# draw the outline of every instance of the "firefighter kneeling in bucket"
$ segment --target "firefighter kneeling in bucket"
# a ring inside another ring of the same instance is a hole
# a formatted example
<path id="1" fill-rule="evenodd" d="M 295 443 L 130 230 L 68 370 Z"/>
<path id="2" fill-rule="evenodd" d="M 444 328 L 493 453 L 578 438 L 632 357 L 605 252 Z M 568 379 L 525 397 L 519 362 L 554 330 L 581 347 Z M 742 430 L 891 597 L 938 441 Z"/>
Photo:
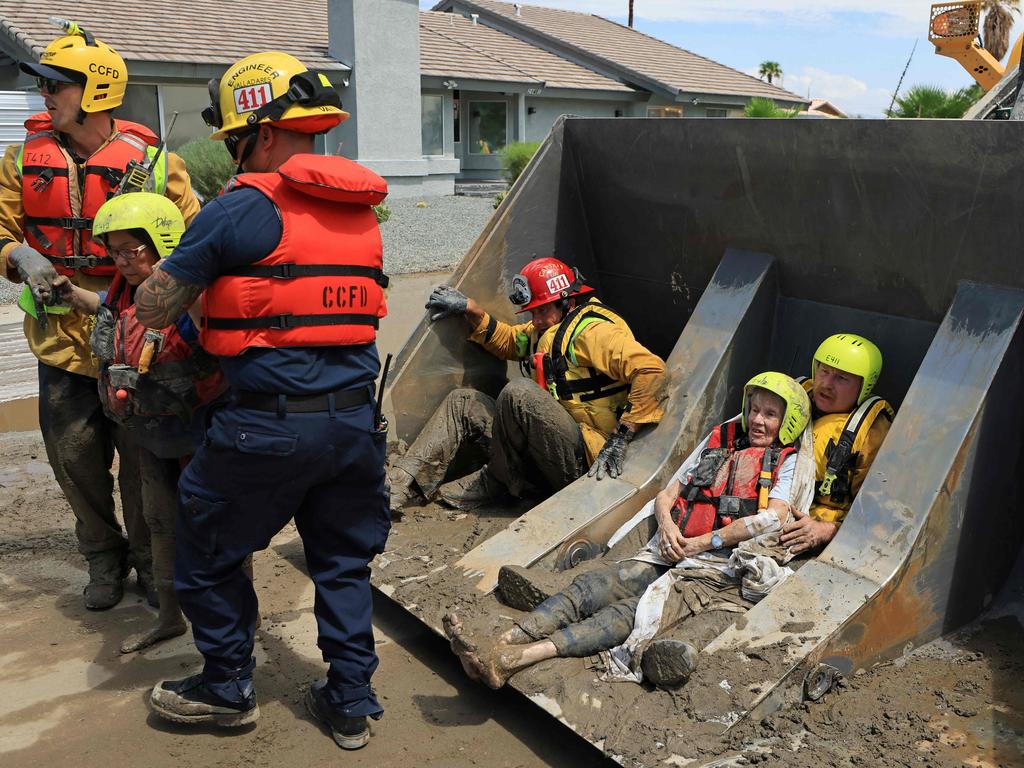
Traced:
<path id="1" fill-rule="evenodd" d="M 813 483 L 813 455 L 809 426 L 811 409 L 808 396 L 797 381 L 781 373 L 769 372 L 754 377 L 745 385 L 740 415 L 714 428 L 665 489 L 637 515 L 642 521 L 654 514 L 659 531 L 638 554 L 635 543 L 624 560 L 609 555 L 607 565 L 578 575 L 566 589 L 544 600 L 500 638 L 492 648 L 480 649 L 467 637 L 457 614 L 444 616 L 445 632 L 468 674 L 493 688 L 501 687 L 513 673 L 553 657 L 587 657 L 616 647 L 632 635 L 642 599 L 650 586 L 674 569 L 689 565 L 703 573 L 705 593 L 693 595 L 710 610 L 723 606 L 744 611 L 742 596 L 724 596 L 732 584 L 716 569 L 734 567 L 727 550 L 762 534 L 780 530 L 797 508 L 807 512 Z M 696 658 L 692 646 L 673 641 L 653 644 L 642 659 L 646 677 L 658 685 L 678 684 L 692 671 Z M 503 569 L 499 575 L 499 590 L 506 603 L 516 572 Z M 648 530 L 635 519 L 626 525 L 638 531 Z M 805 482 L 797 481 L 803 463 Z"/>
<path id="2" fill-rule="evenodd" d="M 241 59 L 210 85 L 211 105 L 203 115 L 241 170 L 225 193 L 205 206 L 178 245 L 136 292 L 137 318 L 149 327 L 166 327 L 202 295 L 201 345 L 218 359 L 230 386 L 229 401 L 210 415 L 204 439 L 180 479 L 175 589 L 205 663 L 200 674 L 156 683 L 149 700 L 156 715 L 175 722 L 241 726 L 259 718 L 254 682 L 254 633 L 258 615 L 257 596 L 242 567 L 250 553 L 267 548 L 272 538 L 294 517 L 314 585 L 319 648 L 329 665 L 326 679 L 311 684 L 305 702 L 313 717 L 327 726 L 338 746 L 355 750 L 370 739 L 367 720 L 383 714 L 370 681 L 378 664 L 371 622 L 370 560 L 383 550 L 390 527 L 385 488 L 386 424 L 376 417 L 374 386 L 380 366 L 374 336 L 386 312 L 381 238 L 372 206 L 384 200 L 387 184 L 377 174 L 343 157 L 314 155 L 315 135 L 332 129 L 348 116 L 328 79 L 285 53 L 267 51 Z"/>
<path id="3" fill-rule="evenodd" d="M 473 328 L 468 338 L 501 359 L 520 361 L 531 377 L 510 381 L 496 399 L 470 388 L 451 392 L 404 455 L 395 461 L 390 473 L 392 509 L 398 509 L 421 494 L 429 501 L 436 496 L 451 506 L 465 510 L 512 495 L 519 497 L 532 484 L 554 493 L 584 474 L 617 477 L 622 471 L 628 443 L 640 428 L 660 422 L 665 362 L 637 342 L 622 316 L 596 299 L 578 272 L 554 257 L 533 259 L 515 276 L 510 301 L 519 307 L 518 313 L 531 312 L 531 322 L 512 325 L 498 321 L 474 301 L 449 285 L 435 288 L 426 305 L 433 320 L 462 315 Z M 441 484 L 460 448 L 473 446 L 487 463 L 470 475 Z"/>
<path id="4" fill-rule="evenodd" d="M 188 314 L 184 314 L 173 324 L 160 330 L 148 329 L 137 321 L 134 300 L 136 289 L 151 274 L 157 262 L 171 254 L 186 228 L 181 212 L 165 196 L 140 192 L 119 195 L 106 202 L 96 214 L 93 231 L 118 269 L 104 297 L 75 285 L 63 275 L 54 282 L 54 289 L 65 303 L 81 312 L 98 316 L 91 338 L 92 349 L 100 364 L 99 394 L 107 418 L 132 431 L 138 446 L 143 512 L 151 537 L 154 583 L 158 595 L 159 617 L 155 627 L 126 639 L 120 650 L 125 653 L 134 652 L 187 631 L 173 586 L 178 478 L 199 442 L 200 409 L 226 391 L 226 384 L 215 358 L 199 348 L 199 329 Z"/>
<path id="5" fill-rule="evenodd" d="M 124 576 L 133 565 L 150 601 L 155 601 L 147 529 L 143 516 L 135 452 L 128 433 L 104 416 L 96 385 L 98 369 L 89 345 L 92 317 L 60 306 L 52 287 L 59 275 L 91 292 L 105 291 L 118 269 L 101 244 L 91 237 L 94 216 L 102 204 L 114 194 L 133 162 L 151 166 L 153 190 L 172 200 L 187 222 L 200 210 L 182 161 L 175 154 L 157 151 L 158 136 L 143 125 L 114 118 L 114 110 L 121 105 L 129 77 L 124 62 L 115 50 L 71 22 L 61 23 L 69 33 L 48 44 L 37 62 L 21 62 L 20 69 L 35 78 L 47 110 L 26 120 L 26 141 L 8 147 L 0 168 L 0 275 L 24 282 L 28 289 L 24 330 L 31 351 L 38 359 L 40 428 L 51 468 L 76 518 L 75 531 L 79 549 L 89 563 L 89 582 L 84 591 L 85 606 L 92 610 L 107 610 L 122 600 Z M 120 454 L 118 478 L 126 536 L 116 518 L 111 470 L 115 446 Z"/>

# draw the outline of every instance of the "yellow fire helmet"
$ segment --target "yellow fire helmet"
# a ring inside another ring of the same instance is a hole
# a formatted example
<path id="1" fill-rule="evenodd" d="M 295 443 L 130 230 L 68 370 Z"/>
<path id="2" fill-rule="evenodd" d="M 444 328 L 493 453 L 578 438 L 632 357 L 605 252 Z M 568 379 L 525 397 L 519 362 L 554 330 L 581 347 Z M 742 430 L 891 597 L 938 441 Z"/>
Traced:
<path id="1" fill-rule="evenodd" d="M 230 132 L 267 123 L 301 133 L 324 133 L 348 118 L 348 113 L 342 110 L 340 96 L 324 74 L 310 71 L 296 58 L 286 53 L 271 51 L 251 55 L 235 63 L 220 80 L 210 79 L 208 86 L 211 103 L 202 113 L 204 121 L 216 130 L 209 138 L 222 141 Z"/>
<path id="2" fill-rule="evenodd" d="M 51 19 L 69 33 L 51 42 L 41 54 L 39 63 L 22 62 L 19 69 L 30 75 L 68 83 L 78 83 L 84 87 L 80 110 L 88 113 L 107 111 L 122 105 L 128 79 L 127 67 L 121 56 L 113 49 L 73 22 L 56 19 Z"/>
<path id="3" fill-rule="evenodd" d="M 784 445 L 791 445 L 799 438 L 806 428 L 811 416 L 811 405 L 809 397 L 801 385 L 788 375 L 776 372 L 765 372 L 752 377 L 744 387 L 741 416 L 742 430 L 747 431 L 747 415 L 752 391 L 756 388 L 764 389 L 777 395 L 782 398 L 786 406 L 779 432 L 778 441 Z"/>
<path id="4" fill-rule="evenodd" d="M 877 346 L 867 339 L 859 335 L 843 333 L 828 337 L 820 345 L 813 356 L 812 365 L 812 380 L 820 363 L 863 378 L 861 390 L 857 403 L 862 403 L 871 393 L 881 373 L 883 360 L 882 354 Z"/>
<path id="5" fill-rule="evenodd" d="M 110 199 L 100 207 L 95 216 L 92 232 L 94 236 L 101 238 L 109 232 L 140 229 L 146 232 L 160 258 L 167 257 L 178 244 L 185 229 L 185 223 L 179 208 L 166 197 L 151 192 L 137 192 L 118 195 Z"/>

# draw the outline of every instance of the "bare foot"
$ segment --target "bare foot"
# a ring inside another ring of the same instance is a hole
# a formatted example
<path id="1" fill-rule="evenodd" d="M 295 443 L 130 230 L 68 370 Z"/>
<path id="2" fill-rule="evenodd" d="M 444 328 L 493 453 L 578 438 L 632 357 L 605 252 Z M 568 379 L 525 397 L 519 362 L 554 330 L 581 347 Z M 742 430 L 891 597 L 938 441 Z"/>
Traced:
<path id="1" fill-rule="evenodd" d="M 470 678 L 482 682 L 492 689 L 497 689 L 503 686 L 511 675 L 522 667 L 522 655 L 520 649 L 510 647 L 504 644 L 498 644 L 488 651 L 483 652 L 466 636 L 464 628 L 456 614 L 450 613 L 443 617 L 442 622 L 445 633 L 449 639 L 452 650 L 459 658 L 465 671 Z"/>
<path id="2" fill-rule="evenodd" d="M 182 622 L 169 625 L 159 625 L 146 632 L 128 637 L 120 646 L 120 653 L 125 654 L 133 653 L 152 646 L 164 640 L 176 637 L 186 633 L 187 625 Z"/>

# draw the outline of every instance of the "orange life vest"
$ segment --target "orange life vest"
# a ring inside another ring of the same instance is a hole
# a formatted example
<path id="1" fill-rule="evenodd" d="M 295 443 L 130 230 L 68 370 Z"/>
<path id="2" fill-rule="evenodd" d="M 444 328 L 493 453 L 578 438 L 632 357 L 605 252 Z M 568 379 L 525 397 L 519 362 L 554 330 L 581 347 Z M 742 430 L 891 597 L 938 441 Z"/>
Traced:
<path id="1" fill-rule="evenodd" d="M 779 468 L 786 457 L 796 452 L 794 447 L 773 445 L 769 448 L 751 447 L 738 421 L 729 421 L 715 428 L 698 462 L 673 505 L 673 516 L 684 536 L 688 538 L 705 534 L 725 526 L 740 517 L 756 514 L 759 509 L 767 507 L 769 491 L 777 480 Z"/>
<path id="2" fill-rule="evenodd" d="M 218 277 L 204 293 L 201 344 L 208 351 L 219 356 L 237 356 L 250 347 L 275 348 L 366 344 L 374 341 L 379 320 L 387 314 L 384 290 L 389 281 L 383 272 L 381 236 L 372 206 L 381 202 L 387 194 L 386 181 L 368 169 L 341 156 L 293 155 L 274 173 L 238 175 L 225 193 L 241 187 L 256 188 L 274 202 L 280 213 L 283 233 L 276 249 L 266 258 Z"/>
<path id="3" fill-rule="evenodd" d="M 130 288 L 119 272 L 113 279 L 105 302 L 115 315 L 114 336 L 114 358 L 102 368 L 99 384 L 100 398 L 108 418 L 136 429 L 148 440 L 143 443 L 155 453 L 184 441 L 184 447 L 170 451 L 166 458 L 189 453 L 194 445 L 189 429 L 196 408 L 214 400 L 228 388 L 216 358 L 199 348 L 198 343 L 187 341 L 179 332 L 179 325 L 190 320 L 183 319 L 160 331 L 161 341 L 147 373 L 140 373 L 139 365 L 148 330 L 137 319 Z"/>
<path id="4" fill-rule="evenodd" d="M 27 244 L 49 258 L 61 275 L 71 275 L 76 270 L 95 276 L 112 276 L 117 272 L 113 260 L 108 257 L 102 244 L 92 239 L 91 230 L 94 215 L 117 187 L 130 160 L 143 161 L 147 156 L 147 150 L 158 143 L 158 137 L 145 126 L 115 119 L 116 136 L 86 160 L 80 186 L 78 167 L 61 148 L 54 134 L 51 118 L 47 113 L 39 113 L 25 122 L 27 136 L 19 154 L 24 216 L 24 234 Z M 71 183 L 80 188 L 80 210 L 74 210 L 72 204 Z"/>

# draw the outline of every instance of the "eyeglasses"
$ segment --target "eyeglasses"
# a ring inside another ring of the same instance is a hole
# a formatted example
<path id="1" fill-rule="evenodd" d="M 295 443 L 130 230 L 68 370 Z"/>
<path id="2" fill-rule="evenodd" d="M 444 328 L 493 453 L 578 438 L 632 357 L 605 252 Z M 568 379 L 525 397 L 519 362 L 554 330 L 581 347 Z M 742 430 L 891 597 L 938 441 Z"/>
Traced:
<path id="1" fill-rule="evenodd" d="M 234 161 L 238 162 L 239 151 L 241 142 L 245 139 L 254 135 L 258 132 L 258 128 L 254 128 L 227 135 L 224 140 L 224 144 L 231 157 Z"/>
<path id="2" fill-rule="evenodd" d="M 71 83 L 69 83 L 51 78 L 41 77 L 36 77 L 36 82 L 38 90 L 41 92 L 45 91 L 51 94 L 55 94 Z"/>
<path id="3" fill-rule="evenodd" d="M 108 247 L 107 251 L 111 258 L 118 259 L 127 262 L 133 262 L 141 257 L 144 251 L 148 248 L 148 244 L 141 244 L 135 248 L 129 249 L 123 249 L 113 250 Z"/>

